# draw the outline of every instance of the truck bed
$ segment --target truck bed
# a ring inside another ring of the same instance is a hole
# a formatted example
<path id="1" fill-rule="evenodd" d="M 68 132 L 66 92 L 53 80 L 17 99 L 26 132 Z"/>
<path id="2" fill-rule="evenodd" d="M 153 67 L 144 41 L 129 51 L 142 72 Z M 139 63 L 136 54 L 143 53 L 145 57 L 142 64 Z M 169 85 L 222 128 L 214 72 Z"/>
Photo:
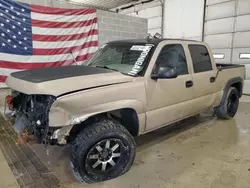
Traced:
<path id="1" fill-rule="evenodd" d="M 228 69 L 235 68 L 244 67 L 244 65 L 234 64 L 226 64 L 222 63 L 224 64 L 220 63 L 216 63 L 217 68 L 223 70 L 224 69 Z"/>

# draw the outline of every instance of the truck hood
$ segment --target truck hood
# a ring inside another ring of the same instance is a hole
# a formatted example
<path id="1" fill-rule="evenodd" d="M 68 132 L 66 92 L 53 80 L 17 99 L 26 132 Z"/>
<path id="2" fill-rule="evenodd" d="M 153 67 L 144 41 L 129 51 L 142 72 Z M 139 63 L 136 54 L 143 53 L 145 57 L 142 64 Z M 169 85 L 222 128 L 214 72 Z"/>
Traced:
<path id="1" fill-rule="evenodd" d="M 8 77 L 6 81 L 6 85 L 12 89 L 26 94 L 40 94 L 58 96 L 69 93 L 86 89 L 104 86 L 122 83 L 131 82 L 133 81 L 133 77 L 124 75 L 118 72 L 101 68 L 92 67 L 84 66 L 64 66 L 60 67 L 54 67 L 38 69 L 28 70 L 11 73 Z"/>

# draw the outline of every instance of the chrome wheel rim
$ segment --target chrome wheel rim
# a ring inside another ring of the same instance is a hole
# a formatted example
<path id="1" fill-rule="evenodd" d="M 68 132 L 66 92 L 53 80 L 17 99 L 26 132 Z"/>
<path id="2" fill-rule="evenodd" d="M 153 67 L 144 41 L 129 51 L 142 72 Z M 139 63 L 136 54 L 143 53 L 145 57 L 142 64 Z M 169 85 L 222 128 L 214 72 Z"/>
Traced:
<path id="1" fill-rule="evenodd" d="M 115 169 L 119 163 L 125 160 L 125 162 L 126 162 L 129 155 L 128 149 L 123 143 L 120 139 L 119 139 L 109 138 L 111 139 L 106 139 L 99 142 L 90 149 L 87 155 L 85 165 L 87 172 L 91 174 L 102 175 L 103 175 Z"/>

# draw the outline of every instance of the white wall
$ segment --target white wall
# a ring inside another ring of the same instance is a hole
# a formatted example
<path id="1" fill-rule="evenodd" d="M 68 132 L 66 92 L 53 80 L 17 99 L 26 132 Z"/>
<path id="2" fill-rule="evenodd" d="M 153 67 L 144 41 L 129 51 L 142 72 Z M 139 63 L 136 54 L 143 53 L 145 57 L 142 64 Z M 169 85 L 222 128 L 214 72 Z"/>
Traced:
<path id="1" fill-rule="evenodd" d="M 128 9 L 123 10 L 118 13 L 123 14 L 139 17 L 148 19 L 148 33 L 153 34 L 154 34 L 157 32 L 161 34 L 162 34 L 162 4 L 160 0 L 157 0 L 150 3 L 144 4 L 140 4 Z M 124 5 L 120 7 L 128 6 L 129 5 Z"/>
<path id="2" fill-rule="evenodd" d="M 165 1 L 164 12 L 165 10 L 164 17 L 164 37 L 171 38 L 184 38 L 198 40 L 202 40 L 203 21 L 204 7 L 204 0 L 167 0 Z"/>
<path id="3" fill-rule="evenodd" d="M 156 0 L 156 1 L 126 9 L 118 13 L 125 14 L 149 19 L 148 20 L 148 33 L 154 34 L 157 32 L 161 34 L 167 38 L 184 38 L 198 40 L 202 40 L 203 21 L 204 7 L 204 0 L 165 0 L 164 10 L 164 14 L 163 11 L 162 3 L 164 0 Z"/>
<path id="4" fill-rule="evenodd" d="M 245 86 L 243 92 L 246 94 L 250 94 L 250 58 L 240 58 L 240 53 L 246 54 L 250 54 L 250 0 L 207 0 L 206 12 L 205 31 L 205 35 L 204 39 L 211 47 L 213 52 L 215 53 L 224 55 L 224 58 L 220 59 L 216 59 L 216 62 L 221 63 L 225 63 L 244 64 L 246 68 L 246 75 Z"/>

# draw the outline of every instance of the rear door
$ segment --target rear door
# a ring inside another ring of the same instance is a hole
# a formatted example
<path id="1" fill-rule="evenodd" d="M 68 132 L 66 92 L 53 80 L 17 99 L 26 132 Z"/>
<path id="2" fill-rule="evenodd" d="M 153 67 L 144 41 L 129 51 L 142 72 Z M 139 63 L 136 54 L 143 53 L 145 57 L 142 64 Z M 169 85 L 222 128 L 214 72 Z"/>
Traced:
<path id="1" fill-rule="evenodd" d="M 194 97 L 193 86 L 193 81 L 192 76 L 189 71 L 190 71 L 189 64 L 186 58 L 186 53 L 182 43 L 178 41 L 174 42 L 165 41 L 160 43 L 157 48 L 153 56 L 148 68 L 146 75 L 146 79 L 147 107 L 147 125 L 146 130 L 148 131 L 173 122 L 180 119 L 192 114 L 192 109 L 190 105 Z M 166 65 L 170 67 L 174 67 L 177 69 L 178 77 L 169 79 L 159 79 L 155 80 L 150 77 L 154 72 L 156 66 L 160 66 L 162 65 Z"/>
<path id="2" fill-rule="evenodd" d="M 188 48 L 190 53 L 191 58 L 193 67 L 193 71 L 192 75 L 193 75 L 194 90 L 195 100 L 196 102 L 195 107 L 197 112 L 201 110 L 205 109 L 211 106 L 214 102 L 216 97 L 215 93 L 218 91 L 217 87 L 218 83 L 216 83 L 216 79 L 217 69 L 214 63 L 212 63 L 211 58 L 212 58 L 207 47 L 201 44 L 197 43 L 198 44 L 188 44 Z"/>

